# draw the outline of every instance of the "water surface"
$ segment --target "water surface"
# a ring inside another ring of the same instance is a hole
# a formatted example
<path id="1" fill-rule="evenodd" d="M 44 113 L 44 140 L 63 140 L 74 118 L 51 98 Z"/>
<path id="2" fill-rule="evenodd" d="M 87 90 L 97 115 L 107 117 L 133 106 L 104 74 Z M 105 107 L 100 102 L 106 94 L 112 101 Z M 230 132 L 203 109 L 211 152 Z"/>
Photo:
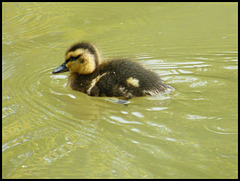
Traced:
<path id="1" fill-rule="evenodd" d="M 2 166 L 3 178 L 162 178 L 237 178 L 238 172 L 238 129 L 238 100 L 238 88 L 237 3 L 55 3 L 20 3 L 4 2 L 3 6 L 2 29 Z M 52 76 L 51 71 L 63 62 L 65 52 L 72 44 L 83 40 L 92 42 L 98 47 L 103 58 L 120 57 L 130 58 L 148 67 L 160 75 L 165 82 L 176 89 L 172 95 L 134 98 L 126 105 L 116 104 L 115 98 L 104 98 L 92 97 L 72 90 L 66 85 L 68 73 Z"/>

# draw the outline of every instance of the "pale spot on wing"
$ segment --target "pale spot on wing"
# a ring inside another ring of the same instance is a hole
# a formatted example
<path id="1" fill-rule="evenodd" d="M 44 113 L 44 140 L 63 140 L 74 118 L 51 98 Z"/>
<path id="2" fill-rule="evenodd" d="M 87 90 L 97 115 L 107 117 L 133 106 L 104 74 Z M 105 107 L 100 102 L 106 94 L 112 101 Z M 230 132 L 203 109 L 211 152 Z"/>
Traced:
<path id="1" fill-rule="evenodd" d="M 129 77 L 126 81 L 129 86 L 129 84 L 135 87 L 139 87 L 139 80 L 135 78 L 131 77 Z"/>

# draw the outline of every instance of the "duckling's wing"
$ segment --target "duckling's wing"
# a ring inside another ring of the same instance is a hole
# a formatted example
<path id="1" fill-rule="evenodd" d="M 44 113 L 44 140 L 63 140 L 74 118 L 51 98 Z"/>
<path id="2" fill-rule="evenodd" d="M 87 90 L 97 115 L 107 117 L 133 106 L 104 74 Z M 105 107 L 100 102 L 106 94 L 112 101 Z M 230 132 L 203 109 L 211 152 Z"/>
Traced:
<path id="1" fill-rule="evenodd" d="M 163 83 L 163 82 L 157 74 L 143 67 L 137 63 L 129 60 L 119 59 L 121 60 L 116 60 L 110 61 L 102 66 L 100 69 L 99 74 L 104 74 L 105 76 L 98 82 L 98 86 L 101 92 L 106 94 L 106 96 L 125 97 L 127 98 L 140 96 L 151 95 L 151 96 L 162 93 L 168 93 L 171 86 Z"/>

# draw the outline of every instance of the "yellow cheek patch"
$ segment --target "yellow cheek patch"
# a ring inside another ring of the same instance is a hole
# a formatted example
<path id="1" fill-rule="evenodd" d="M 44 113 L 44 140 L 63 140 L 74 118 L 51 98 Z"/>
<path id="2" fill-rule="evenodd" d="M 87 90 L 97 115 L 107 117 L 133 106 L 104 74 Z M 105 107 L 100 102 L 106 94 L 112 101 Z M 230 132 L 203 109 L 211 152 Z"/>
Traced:
<path id="1" fill-rule="evenodd" d="M 91 61 L 85 60 L 85 62 L 84 63 L 80 63 L 80 61 L 76 60 L 75 61 L 71 61 L 66 64 L 66 66 L 70 71 L 71 72 L 75 72 L 81 74 L 90 74 L 94 71 L 96 67 L 95 62 L 90 60 Z"/>
<path id="2" fill-rule="evenodd" d="M 66 66 L 70 71 L 71 72 L 79 72 L 80 66 L 80 64 L 76 61 L 71 61 L 73 62 L 68 62 L 66 65 Z"/>

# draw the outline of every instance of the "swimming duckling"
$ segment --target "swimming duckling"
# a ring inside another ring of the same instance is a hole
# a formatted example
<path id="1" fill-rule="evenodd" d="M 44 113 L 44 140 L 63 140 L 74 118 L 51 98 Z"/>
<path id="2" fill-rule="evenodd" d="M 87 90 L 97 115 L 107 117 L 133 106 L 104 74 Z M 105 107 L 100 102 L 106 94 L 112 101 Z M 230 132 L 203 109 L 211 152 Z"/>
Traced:
<path id="1" fill-rule="evenodd" d="M 74 90 L 82 92 L 92 96 L 122 97 L 128 99 L 132 97 L 136 97 L 150 95 L 152 96 L 161 93 L 171 93 L 168 91 L 174 88 L 164 83 L 157 74 L 145 68 L 139 64 L 135 62 L 125 59 L 111 59 L 101 62 L 99 53 L 93 44 L 82 42 L 74 45 L 66 52 L 65 58 L 65 62 L 57 68 L 52 72 L 54 74 L 63 72 L 70 71 L 70 75 L 68 80 L 71 88 Z"/>

